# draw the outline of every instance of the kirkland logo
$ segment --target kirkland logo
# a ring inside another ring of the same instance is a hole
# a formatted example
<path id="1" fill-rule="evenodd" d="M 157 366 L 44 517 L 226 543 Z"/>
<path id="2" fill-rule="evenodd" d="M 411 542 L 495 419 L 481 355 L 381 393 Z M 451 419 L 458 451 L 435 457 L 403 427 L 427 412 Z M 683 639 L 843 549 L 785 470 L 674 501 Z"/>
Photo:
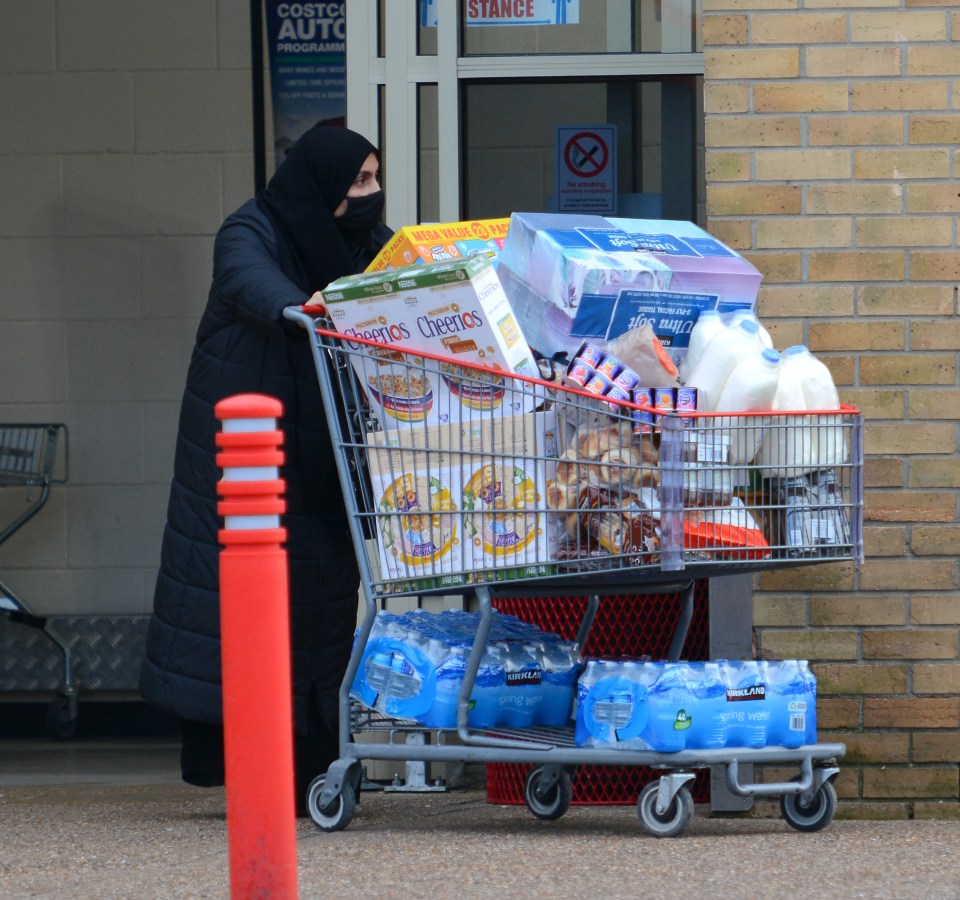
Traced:
<path id="1" fill-rule="evenodd" d="M 525 670 L 517 672 L 506 672 L 506 684 L 510 686 L 539 685 L 541 682 L 541 669 L 533 669 L 531 670 Z"/>
<path id="2" fill-rule="evenodd" d="M 726 697 L 728 701 L 742 701 L 765 700 L 765 685 L 761 684 L 740 688 L 728 688 L 726 692 Z"/>

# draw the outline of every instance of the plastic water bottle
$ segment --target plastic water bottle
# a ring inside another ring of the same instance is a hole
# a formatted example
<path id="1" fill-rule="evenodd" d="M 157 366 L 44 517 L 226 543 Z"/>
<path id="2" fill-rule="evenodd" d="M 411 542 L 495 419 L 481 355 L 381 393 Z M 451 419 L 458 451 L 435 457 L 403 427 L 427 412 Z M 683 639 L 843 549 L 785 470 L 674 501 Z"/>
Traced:
<path id="1" fill-rule="evenodd" d="M 533 645 L 511 641 L 503 643 L 504 673 L 504 682 L 500 697 L 500 710 L 496 721 L 497 725 L 520 728 L 531 727 L 534 722 L 536 709 L 542 702 L 542 669 L 533 652 Z"/>
<path id="2" fill-rule="evenodd" d="M 543 701 L 537 708 L 535 715 L 535 724 L 547 726 L 564 726 L 569 722 L 571 711 L 574 689 L 579 671 L 579 655 L 576 642 L 544 640 L 541 645 L 542 665 L 542 687 Z"/>
<path id="3" fill-rule="evenodd" d="M 725 747 L 726 737 L 723 716 L 726 706 L 726 693 L 718 664 L 712 661 L 688 663 L 685 672 L 688 684 L 688 690 L 695 701 L 686 709 L 690 722 L 686 744 L 687 748 L 701 749 L 720 748 Z"/>
<path id="4" fill-rule="evenodd" d="M 751 412 L 771 409 L 781 374 L 779 363 L 781 355 L 773 349 L 765 348 L 759 353 L 753 353 L 744 357 L 733 368 L 714 407 L 715 411 L 730 411 Z M 765 417 L 742 416 L 715 420 L 715 425 L 730 431 L 730 460 L 732 465 L 743 465 L 752 461 L 758 452 L 764 432 Z"/>
<path id="5" fill-rule="evenodd" d="M 682 667 L 675 663 L 656 665 L 659 676 L 649 690 L 649 720 L 647 741 L 653 749 L 659 752 L 676 752 L 684 749 L 687 744 L 687 735 L 691 722 L 693 696 L 689 692 L 687 683 L 683 676 Z"/>
<path id="6" fill-rule="evenodd" d="M 726 732 L 726 746 L 763 747 L 766 743 L 770 711 L 766 701 L 766 687 L 756 661 L 720 661 L 720 669 L 726 691 L 726 700 L 724 716 Z"/>
<path id="7" fill-rule="evenodd" d="M 726 325 L 721 318 L 719 312 L 715 310 L 702 310 L 699 315 L 690 334 L 689 342 L 687 351 L 679 366 L 679 377 L 682 383 L 686 383 L 688 376 L 707 345 L 715 336 L 726 330 Z"/>
<path id="8" fill-rule="evenodd" d="M 698 388 L 699 408 L 705 411 L 713 411 L 731 372 L 741 360 L 758 354 L 763 348 L 757 323 L 745 319 L 735 327 L 724 330 L 711 339 L 704 349 L 685 382 L 686 386 Z"/>
<path id="9" fill-rule="evenodd" d="M 770 708 L 770 719 L 767 737 L 768 744 L 793 748 L 801 746 L 806 742 L 806 722 L 807 700 L 805 679 L 796 660 L 785 660 L 781 661 L 765 661 L 760 664 L 766 686 L 768 704 Z"/>
<path id="10" fill-rule="evenodd" d="M 799 660 L 799 667 L 804 680 L 806 703 L 806 720 L 805 743 L 814 744 L 818 741 L 816 706 L 817 691 L 816 686 L 816 677 L 810 668 L 807 660 Z"/>
<path id="11" fill-rule="evenodd" d="M 656 673 L 644 669 L 640 663 L 590 660 L 579 683 L 575 737 L 575 744 L 579 746 L 601 746 L 618 745 L 638 749 L 652 749 L 643 737 L 648 731 L 648 686 L 656 677 Z"/>
<path id="12" fill-rule="evenodd" d="M 436 667 L 436 685 L 434 702 L 419 720 L 428 727 L 439 728 L 455 728 L 457 724 L 457 710 L 460 690 L 465 676 L 468 648 L 452 646 Z"/>
<path id="13" fill-rule="evenodd" d="M 502 645 L 492 644 L 487 647 L 479 667 L 474 688 L 470 698 L 472 706 L 468 719 L 470 726 L 479 728 L 492 727 L 498 724 L 501 706 L 500 698 L 504 695 L 505 685 L 505 663 Z"/>

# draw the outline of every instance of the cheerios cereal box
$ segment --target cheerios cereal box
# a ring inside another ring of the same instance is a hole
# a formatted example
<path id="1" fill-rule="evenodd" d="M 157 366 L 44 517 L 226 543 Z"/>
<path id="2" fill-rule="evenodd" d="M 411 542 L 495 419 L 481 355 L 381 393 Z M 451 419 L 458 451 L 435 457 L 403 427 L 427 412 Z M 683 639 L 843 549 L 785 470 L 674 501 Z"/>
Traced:
<path id="1" fill-rule="evenodd" d="M 533 409 L 537 401 L 532 388 L 508 380 L 511 373 L 539 376 L 536 362 L 489 259 L 480 256 L 402 269 L 348 276 L 335 281 L 322 292 L 331 325 L 346 339 L 354 366 L 376 414 L 381 420 L 438 424 L 455 421 L 491 406 L 513 416 Z M 477 384 L 475 379 L 463 379 L 462 365 L 482 365 L 505 373 L 503 384 Z M 442 363 L 424 366 L 417 353 L 432 353 L 442 358 Z M 379 348 L 348 341 L 351 336 L 377 341 Z"/>

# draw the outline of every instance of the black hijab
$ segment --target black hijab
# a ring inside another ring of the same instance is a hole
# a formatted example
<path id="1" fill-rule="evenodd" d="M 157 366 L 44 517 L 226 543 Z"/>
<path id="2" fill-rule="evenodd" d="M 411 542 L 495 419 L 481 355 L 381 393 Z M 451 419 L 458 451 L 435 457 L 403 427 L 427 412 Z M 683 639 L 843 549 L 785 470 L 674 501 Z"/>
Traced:
<path id="1" fill-rule="evenodd" d="M 357 268 L 357 243 L 369 241 L 370 233 L 342 233 L 332 213 L 345 197 L 368 155 L 379 152 L 366 138 L 344 127 L 315 125 L 296 142 L 263 191 L 257 195 L 257 205 L 274 221 L 279 243 L 279 263 L 286 274 L 309 294 L 324 288 L 336 278 L 362 270 Z"/>

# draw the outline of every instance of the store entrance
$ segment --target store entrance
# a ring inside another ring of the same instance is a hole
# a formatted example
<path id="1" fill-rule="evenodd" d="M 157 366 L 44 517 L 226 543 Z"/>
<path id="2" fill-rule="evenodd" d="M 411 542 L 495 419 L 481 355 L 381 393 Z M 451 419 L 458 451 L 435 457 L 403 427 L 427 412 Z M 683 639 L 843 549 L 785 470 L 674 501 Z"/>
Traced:
<path id="1" fill-rule="evenodd" d="M 392 227 L 421 222 L 500 217 L 515 211 L 570 211 L 558 186 L 559 130 L 576 126 L 602 126 L 615 136 L 609 156 L 617 216 L 704 221 L 702 63 L 698 0 L 532 1 L 523 8 L 543 11 L 542 24 L 476 21 L 477 5 L 410 0 L 358 0 L 349 6 L 347 18 L 347 122 L 380 142 L 387 193 L 387 221 Z"/>

